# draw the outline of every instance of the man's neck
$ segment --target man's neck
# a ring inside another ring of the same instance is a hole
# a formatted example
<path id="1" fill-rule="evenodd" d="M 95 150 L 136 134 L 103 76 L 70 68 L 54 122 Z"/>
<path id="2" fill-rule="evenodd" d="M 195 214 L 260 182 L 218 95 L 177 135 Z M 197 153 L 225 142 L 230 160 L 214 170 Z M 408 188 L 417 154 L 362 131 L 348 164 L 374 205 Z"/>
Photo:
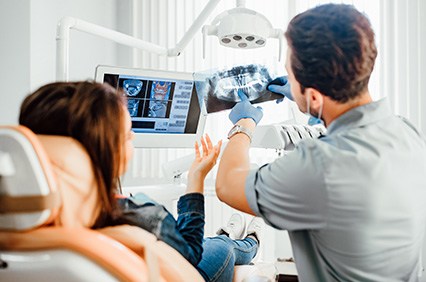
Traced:
<path id="1" fill-rule="evenodd" d="M 339 103 L 325 96 L 324 98 L 324 102 L 323 117 L 325 124 L 327 127 L 336 119 L 353 108 L 367 104 L 372 102 L 372 99 L 368 91 L 366 91 L 356 98 L 345 103 Z"/>

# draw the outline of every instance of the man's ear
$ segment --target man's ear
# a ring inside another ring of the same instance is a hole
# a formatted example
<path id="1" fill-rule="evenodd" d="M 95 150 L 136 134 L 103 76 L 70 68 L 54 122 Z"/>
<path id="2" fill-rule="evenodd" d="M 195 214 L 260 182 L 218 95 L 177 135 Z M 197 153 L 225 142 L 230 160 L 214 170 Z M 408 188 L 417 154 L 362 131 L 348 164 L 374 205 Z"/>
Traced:
<path id="1" fill-rule="evenodd" d="M 306 88 L 305 91 L 305 95 L 307 94 L 310 100 L 310 108 L 317 112 L 323 104 L 324 102 L 324 97 L 322 93 L 317 90 L 313 88 Z"/>

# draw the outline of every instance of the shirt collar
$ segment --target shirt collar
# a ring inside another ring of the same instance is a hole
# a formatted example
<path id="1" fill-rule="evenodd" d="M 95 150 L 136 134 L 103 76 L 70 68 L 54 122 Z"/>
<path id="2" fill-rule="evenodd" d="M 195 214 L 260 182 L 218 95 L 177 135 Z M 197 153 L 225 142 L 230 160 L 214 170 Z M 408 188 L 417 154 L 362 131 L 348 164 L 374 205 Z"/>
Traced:
<path id="1" fill-rule="evenodd" d="M 369 103 L 361 106 L 356 107 L 343 114 L 334 120 L 327 129 L 327 135 L 335 133 L 345 129 L 358 127 L 369 124 L 374 123 L 382 119 L 389 117 L 392 113 L 390 107 L 389 101 L 385 98 L 378 101 Z"/>

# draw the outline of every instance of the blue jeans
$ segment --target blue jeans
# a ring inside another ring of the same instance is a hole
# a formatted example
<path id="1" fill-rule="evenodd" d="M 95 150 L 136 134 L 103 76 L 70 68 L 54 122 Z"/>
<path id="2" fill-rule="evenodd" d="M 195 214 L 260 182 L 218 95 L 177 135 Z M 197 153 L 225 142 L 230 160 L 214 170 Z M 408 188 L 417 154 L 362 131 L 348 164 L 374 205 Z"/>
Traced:
<path id="1" fill-rule="evenodd" d="M 134 197 L 117 200 L 122 212 L 121 216 L 114 221 L 113 225 L 125 224 L 129 224 L 138 226 L 154 234 L 158 239 L 163 241 L 175 249 L 196 268 L 206 281 L 232 281 L 235 265 L 248 264 L 257 253 L 258 244 L 253 238 L 246 238 L 242 240 L 233 240 L 224 235 L 213 237 L 203 239 L 205 222 L 204 217 L 204 195 L 197 193 L 192 193 L 181 196 L 178 202 L 178 216 L 177 220 L 161 205 L 157 203 L 145 195 L 139 194 Z"/>
<path id="2" fill-rule="evenodd" d="M 204 239 L 203 244 L 203 250 L 201 262 L 196 267 L 205 280 L 209 282 L 212 281 L 232 281 L 234 273 L 234 265 L 245 265 L 250 263 L 250 262 L 256 254 L 258 249 L 258 244 L 253 238 L 247 238 L 240 240 L 233 240 L 225 235 L 221 235 Z"/>

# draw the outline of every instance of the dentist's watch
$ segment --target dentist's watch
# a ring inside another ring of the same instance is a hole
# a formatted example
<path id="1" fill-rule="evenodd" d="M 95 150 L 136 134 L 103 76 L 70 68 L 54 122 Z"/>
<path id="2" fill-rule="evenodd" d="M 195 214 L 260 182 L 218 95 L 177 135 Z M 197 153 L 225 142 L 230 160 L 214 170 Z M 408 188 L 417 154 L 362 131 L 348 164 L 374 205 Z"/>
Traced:
<path id="1" fill-rule="evenodd" d="M 231 128 L 231 129 L 228 134 L 228 139 L 232 138 L 234 136 L 239 133 L 241 133 L 245 134 L 249 139 L 251 144 L 252 138 L 252 132 L 248 129 L 240 125 L 236 124 Z"/>

